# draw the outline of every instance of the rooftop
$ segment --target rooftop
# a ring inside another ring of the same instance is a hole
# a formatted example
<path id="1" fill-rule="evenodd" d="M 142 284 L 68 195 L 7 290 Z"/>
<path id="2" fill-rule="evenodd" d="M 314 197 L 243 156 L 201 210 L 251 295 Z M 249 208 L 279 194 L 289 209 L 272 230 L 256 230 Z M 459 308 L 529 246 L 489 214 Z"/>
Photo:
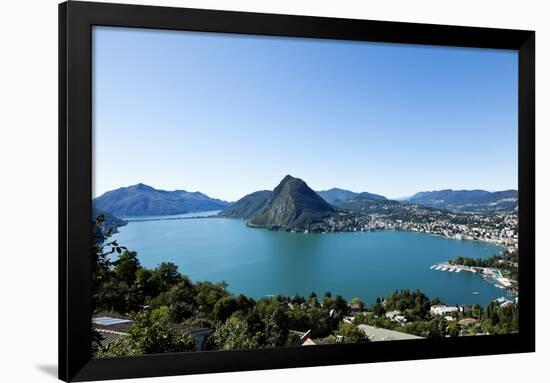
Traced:
<path id="1" fill-rule="evenodd" d="M 421 337 L 397 331 L 385 329 L 363 324 L 358 325 L 358 327 L 361 330 L 366 334 L 370 341 L 376 341 L 399 340 L 403 340 L 424 339 Z"/>
<path id="2" fill-rule="evenodd" d="M 107 326 L 124 323 L 128 323 L 132 321 L 129 319 L 104 316 L 103 316 L 101 317 L 95 317 L 92 319 L 92 323 L 95 324 L 100 325 Z"/>

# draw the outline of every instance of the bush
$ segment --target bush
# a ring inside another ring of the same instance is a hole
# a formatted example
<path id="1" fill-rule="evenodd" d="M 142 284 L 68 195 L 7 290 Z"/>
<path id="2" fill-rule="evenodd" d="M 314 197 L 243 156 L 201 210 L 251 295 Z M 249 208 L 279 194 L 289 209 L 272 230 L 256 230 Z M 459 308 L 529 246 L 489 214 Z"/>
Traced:
<path id="1" fill-rule="evenodd" d="M 174 329 L 169 324 L 168 308 L 162 308 L 151 311 L 148 310 L 141 312 L 135 316 L 133 325 L 129 329 L 127 335 L 123 336 L 109 346 L 104 350 L 97 353 L 98 357 L 109 357 L 176 352 L 193 351 L 196 346 L 196 339 L 191 335 L 185 332 Z"/>
<path id="2" fill-rule="evenodd" d="M 231 317 L 222 325 L 216 329 L 212 336 L 212 340 L 216 348 L 225 350 L 238 349 L 247 349 L 258 348 L 260 345 L 258 341 L 258 337 L 250 333 L 246 322 L 235 317 Z"/>
<path id="3" fill-rule="evenodd" d="M 343 336 L 343 341 L 347 343 L 366 342 L 368 341 L 366 334 L 356 326 L 350 323 L 341 322 L 337 332 L 337 335 Z"/>

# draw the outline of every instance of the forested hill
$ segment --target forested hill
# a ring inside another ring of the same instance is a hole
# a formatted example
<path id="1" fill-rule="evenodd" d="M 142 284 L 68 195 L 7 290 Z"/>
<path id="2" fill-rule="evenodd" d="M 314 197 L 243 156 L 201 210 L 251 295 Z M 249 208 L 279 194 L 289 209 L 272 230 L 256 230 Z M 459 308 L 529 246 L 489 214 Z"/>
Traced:
<path id="1" fill-rule="evenodd" d="M 222 200 L 212 198 L 200 192 L 190 192 L 183 190 L 168 191 L 156 189 L 150 186 L 141 183 L 139 184 L 121 188 L 107 192 L 93 200 L 93 207 L 110 213 L 120 217 L 131 216 L 162 215 L 170 215 L 205 211 L 222 210 L 231 205 L 230 203 Z"/>
<path id="2" fill-rule="evenodd" d="M 420 192 L 407 199 L 406 202 L 458 212 L 467 212 L 490 213 L 502 211 L 509 211 L 517 208 L 518 200 L 518 194 L 517 190 L 509 190 L 493 192 L 482 190 L 456 190 L 446 189 L 436 191 Z"/>
<path id="3" fill-rule="evenodd" d="M 220 216 L 231 218 L 236 218 L 249 219 L 266 205 L 268 201 L 272 196 L 273 192 L 269 190 L 262 190 L 247 195 L 237 201 L 226 209 L 219 213 Z"/>
<path id="4" fill-rule="evenodd" d="M 348 190 L 337 188 L 332 188 L 332 189 L 321 191 L 316 191 L 324 200 L 333 205 L 350 200 L 358 196 L 375 200 L 382 200 L 386 199 L 386 197 L 376 194 L 366 192 L 358 193 Z"/>

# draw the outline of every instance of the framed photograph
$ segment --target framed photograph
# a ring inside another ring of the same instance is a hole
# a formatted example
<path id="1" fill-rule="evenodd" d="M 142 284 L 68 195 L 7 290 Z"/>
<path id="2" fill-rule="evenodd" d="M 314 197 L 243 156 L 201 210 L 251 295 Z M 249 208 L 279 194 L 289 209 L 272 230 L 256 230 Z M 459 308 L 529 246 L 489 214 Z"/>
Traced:
<path id="1" fill-rule="evenodd" d="M 59 5 L 59 375 L 64 381 L 79 381 L 526 352 L 535 351 L 534 300 L 535 231 L 534 162 L 535 32 L 528 31 L 68 1 Z"/>

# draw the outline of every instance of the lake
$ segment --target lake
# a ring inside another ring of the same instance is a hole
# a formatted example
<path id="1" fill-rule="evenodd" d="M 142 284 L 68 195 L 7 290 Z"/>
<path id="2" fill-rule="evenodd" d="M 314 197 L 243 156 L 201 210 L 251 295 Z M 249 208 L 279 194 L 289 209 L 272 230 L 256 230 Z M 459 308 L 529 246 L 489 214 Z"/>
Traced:
<path id="1" fill-rule="evenodd" d="M 187 275 L 194 281 L 227 281 L 229 292 L 240 293 L 256 298 L 278 294 L 308 296 L 314 290 L 320 298 L 327 291 L 343 295 L 347 300 L 357 296 L 369 304 L 397 289 L 419 289 L 432 298 L 438 297 L 448 305 L 463 304 L 486 304 L 506 293 L 478 275 L 463 271 L 459 273 L 431 270 L 430 266 L 459 256 L 484 258 L 501 251 L 498 246 L 482 242 L 453 240 L 421 233 L 392 231 L 376 232 L 311 234 L 282 232 L 248 228 L 243 220 L 220 218 L 195 218 L 162 220 L 131 221 L 112 237 L 120 244 L 137 253 L 142 265 L 152 269 L 163 261 L 178 264 L 180 272 Z M 187 216 L 198 216 L 198 212 Z"/>

